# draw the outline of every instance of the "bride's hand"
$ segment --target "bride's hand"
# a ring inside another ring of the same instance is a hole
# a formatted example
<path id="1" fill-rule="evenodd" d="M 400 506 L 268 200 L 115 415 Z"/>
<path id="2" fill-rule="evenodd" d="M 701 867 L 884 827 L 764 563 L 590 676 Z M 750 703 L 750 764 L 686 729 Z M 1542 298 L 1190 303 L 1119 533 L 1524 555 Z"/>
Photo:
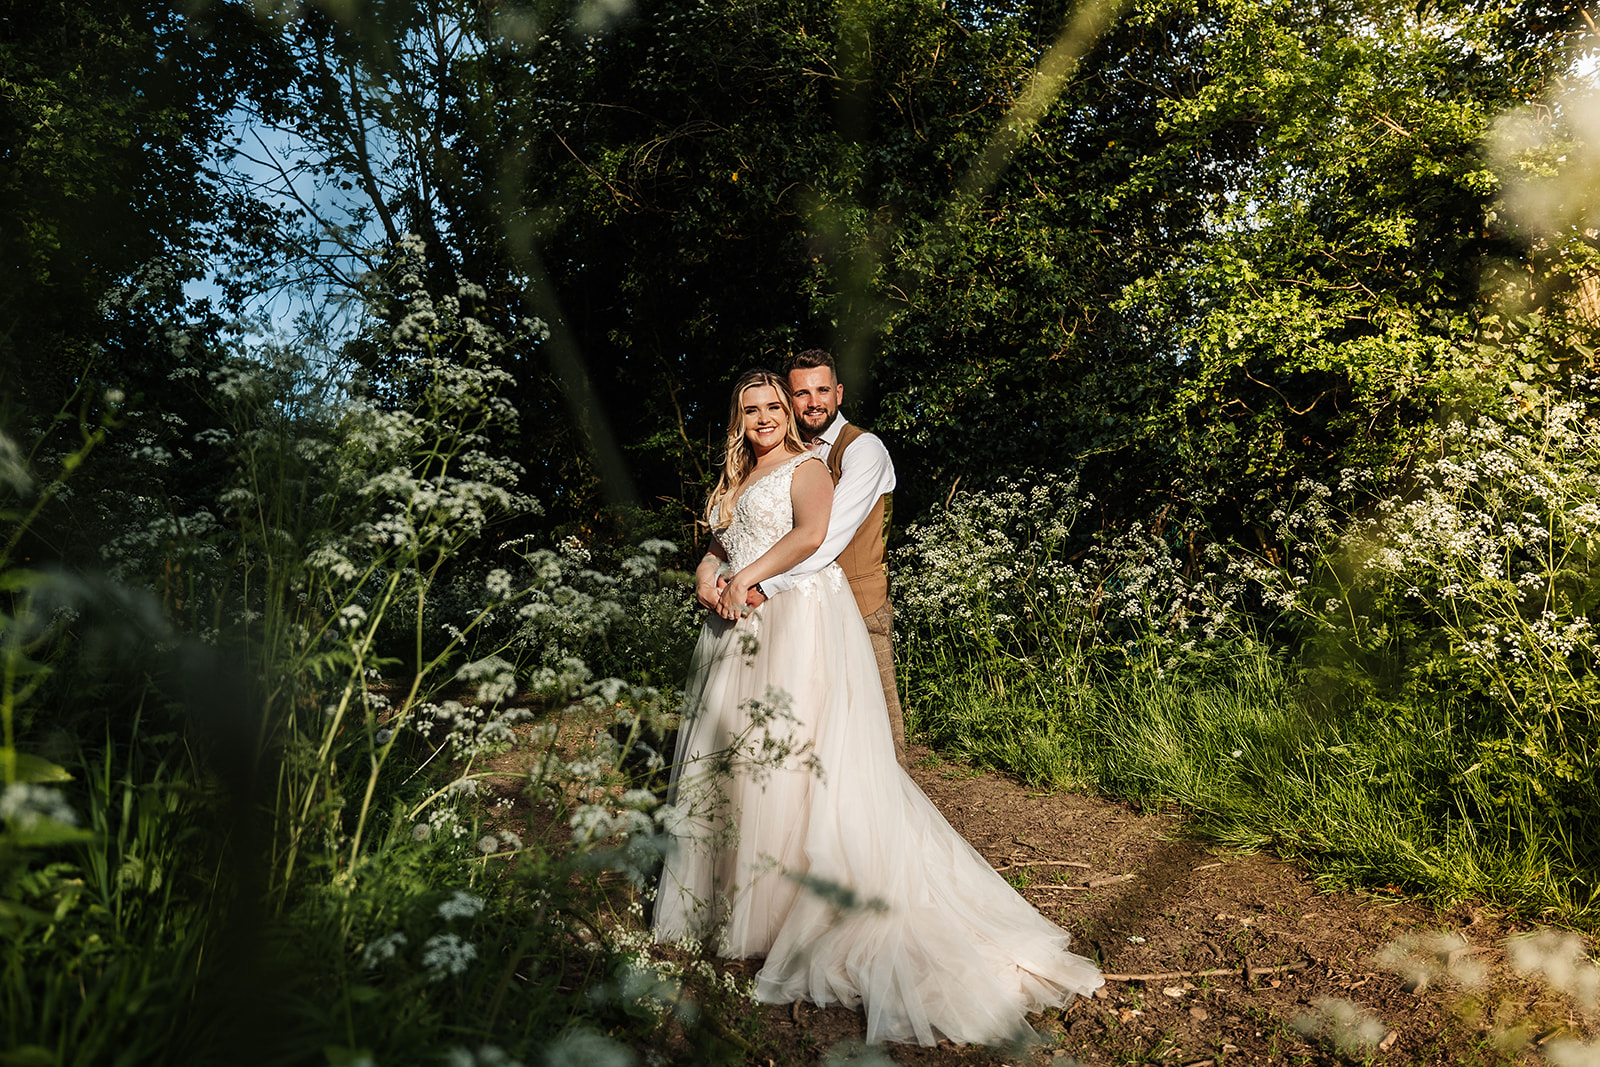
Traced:
<path id="1" fill-rule="evenodd" d="M 727 580 L 719 575 L 713 574 L 709 580 L 702 578 L 696 582 L 696 598 L 699 604 L 709 611 L 719 611 L 718 604 L 719 594 Z"/>
<path id="2" fill-rule="evenodd" d="M 750 609 L 747 604 L 751 585 L 739 575 L 735 575 L 722 588 L 718 597 L 716 611 L 725 619 L 735 620 L 748 613 Z"/>

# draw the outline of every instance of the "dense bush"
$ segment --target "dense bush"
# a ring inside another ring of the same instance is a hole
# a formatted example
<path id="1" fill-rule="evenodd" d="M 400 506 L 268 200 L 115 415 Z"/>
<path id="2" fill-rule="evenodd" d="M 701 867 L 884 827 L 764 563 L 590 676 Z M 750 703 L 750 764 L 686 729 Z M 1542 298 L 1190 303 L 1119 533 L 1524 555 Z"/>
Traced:
<path id="1" fill-rule="evenodd" d="M 1517 384 L 1444 418 L 1383 492 L 1369 472 L 1347 472 L 1342 485 L 1302 485 L 1299 504 L 1279 509 L 1276 560 L 1200 540 L 1194 532 L 1136 527 L 1117 536 L 1067 539 L 1080 502 L 1071 483 L 1056 477 L 964 495 L 906 535 L 895 572 L 908 703 L 925 735 L 1038 779 L 1106 788 L 1185 804 L 1213 834 L 1306 856 L 1345 878 L 1405 884 L 1446 896 L 1487 895 L 1576 916 L 1600 903 L 1600 842 L 1589 816 L 1600 804 L 1597 646 L 1590 617 L 1600 593 L 1595 541 L 1600 517 L 1600 387 L 1581 375 L 1560 392 Z M 1370 504 L 1344 515 L 1328 502 L 1365 486 Z"/>
<path id="2" fill-rule="evenodd" d="M 516 417 L 500 397 L 499 338 L 462 308 L 470 293 L 430 296 L 401 254 L 396 282 L 407 314 L 380 337 L 406 366 L 404 406 L 385 407 L 309 375 L 306 363 L 282 355 L 223 360 L 212 379 L 218 421 L 192 444 L 219 452 L 226 473 L 217 496 L 187 511 L 146 493 L 108 502 L 124 533 L 104 545 L 109 581 L 87 573 L 20 569 L 11 555 L 31 520 L 107 450 L 142 448 L 113 411 L 52 477 L 35 473 L 21 444 L 0 437 L 8 541 L 1 556 L 0 699 L 5 743 L 0 752 L 0 923 L 5 928 L 0 1035 L 9 1062 L 332 1062 L 632 1062 L 631 1046 L 651 1045 L 695 1063 L 726 1059 L 742 1042 L 718 1005 L 747 994 L 692 957 L 656 958 L 632 900 L 659 853 L 660 794 L 653 791 L 672 698 L 612 675 L 681 679 L 690 635 L 682 577 L 660 571 L 668 542 L 611 550 L 617 569 L 601 571 L 581 543 L 502 545 L 503 566 L 483 570 L 473 549 L 500 518 L 537 507 L 516 492 L 517 467 L 485 450 L 486 427 Z M 108 698 L 101 706 L 67 707 L 92 691 Z"/>

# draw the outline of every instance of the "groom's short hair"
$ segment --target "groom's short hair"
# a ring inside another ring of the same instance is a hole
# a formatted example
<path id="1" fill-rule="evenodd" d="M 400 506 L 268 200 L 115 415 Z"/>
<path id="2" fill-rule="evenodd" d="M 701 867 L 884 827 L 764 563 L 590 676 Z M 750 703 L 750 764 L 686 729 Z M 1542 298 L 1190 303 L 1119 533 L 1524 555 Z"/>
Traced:
<path id="1" fill-rule="evenodd" d="M 817 349 L 808 349 L 791 355 L 783 361 L 782 370 L 785 378 L 795 369 L 810 369 L 820 367 L 828 368 L 834 381 L 838 382 L 838 374 L 833 356 L 825 350 Z"/>

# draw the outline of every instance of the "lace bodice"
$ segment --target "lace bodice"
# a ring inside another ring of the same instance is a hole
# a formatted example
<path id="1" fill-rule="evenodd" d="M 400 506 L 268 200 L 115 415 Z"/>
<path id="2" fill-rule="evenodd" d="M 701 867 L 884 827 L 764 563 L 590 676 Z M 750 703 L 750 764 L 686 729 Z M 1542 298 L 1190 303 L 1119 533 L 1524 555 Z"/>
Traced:
<path id="1" fill-rule="evenodd" d="M 717 532 L 717 538 L 727 552 L 734 572 L 741 570 L 759 558 L 794 527 L 791 493 L 793 472 L 801 462 L 820 458 L 811 453 L 804 453 L 784 462 L 746 487 L 739 495 L 735 504 L 731 524 Z"/>

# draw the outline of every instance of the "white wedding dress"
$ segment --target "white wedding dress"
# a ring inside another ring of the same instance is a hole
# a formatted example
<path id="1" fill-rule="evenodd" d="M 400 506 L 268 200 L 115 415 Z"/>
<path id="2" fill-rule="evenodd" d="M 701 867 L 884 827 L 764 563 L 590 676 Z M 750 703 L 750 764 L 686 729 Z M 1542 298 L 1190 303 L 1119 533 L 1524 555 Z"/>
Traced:
<path id="1" fill-rule="evenodd" d="M 676 750 L 673 799 L 680 820 L 657 893 L 654 924 L 659 942 L 713 936 L 723 957 L 766 957 L 755 984 L 761 1002 L 842 1003 L 865 1011 L 868 1041 L 999 1043 L 1032 1037 L 1024 1015 L 1094 991 L 1103 981 L 1093 962 L 1068 951 L 1069 936 L 1021 898 L 949 824 L 897 763 L 873 650 L 847 581 L 833 564 L 734 623 L 709 615 L 695 651 Z M 718 535 L 736 571 L 758 558 L 793 527 L 790 485 L 796 465 L 816 458 L 808 454 L 792 459 L 744 489 L 731 524 Z"/>

